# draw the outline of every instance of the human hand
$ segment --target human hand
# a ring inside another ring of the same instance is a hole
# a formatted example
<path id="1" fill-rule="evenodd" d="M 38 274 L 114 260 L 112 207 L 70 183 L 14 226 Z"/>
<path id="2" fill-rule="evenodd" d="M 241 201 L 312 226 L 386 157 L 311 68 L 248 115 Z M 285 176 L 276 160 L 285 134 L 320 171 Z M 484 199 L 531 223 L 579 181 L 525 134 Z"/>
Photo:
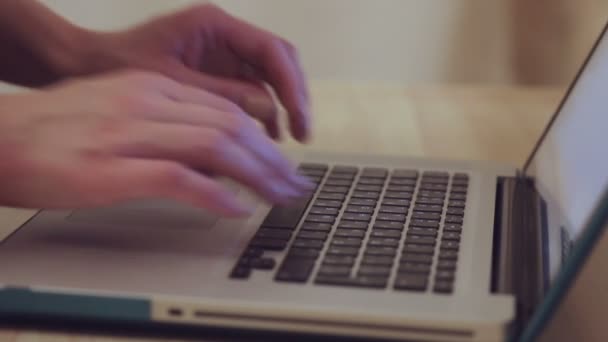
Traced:
<path id="1" fill-rule="evenodd" d="M 296 174 L 295 169 L 250 117 L 229 101 L 198 88 L 183 85 L 160 75 L 144 73 L 123 73 L 63 83 L 40 91 L 0 96 L 0 204 L 36 208 L 68 208 L 106 205 L 121 201 L 145 198 L 167 198 L 183 201 L 227 215 L 245 215 L 250 210 L 237 200 L 233 194 L 209 175 L 229 177 L 249 187 L 270 202 L 283 203 L 298 195 L 308 187 L 308 182 Z"/>
<path id="2" fill-rule="evenodd" d="M 296 50 L 289 42 L 270 33 L 231 16 L 215 6 L 206 4 L 192 7 L 179 12 L 163 16 L 137 27 L 122 32 L 110 33 L 92 32 L 90 37 L 86 39 L 88 47 L 80 60 L 83 64 L 80 69 L 82 73 L 93 73 L 120 68 L 137 68 L 159 72 L 180 82 L 204 89 L 229 99 L 264 124 L 269 135 L 274 138 L 280 137 L 277 108 L 266 85 L 271 87 L 288 113 L 292 136 L 301 141 L 306 140 L 310 132 L 310 107 L 308 90 L 305 77 L 299 62 Z"/>

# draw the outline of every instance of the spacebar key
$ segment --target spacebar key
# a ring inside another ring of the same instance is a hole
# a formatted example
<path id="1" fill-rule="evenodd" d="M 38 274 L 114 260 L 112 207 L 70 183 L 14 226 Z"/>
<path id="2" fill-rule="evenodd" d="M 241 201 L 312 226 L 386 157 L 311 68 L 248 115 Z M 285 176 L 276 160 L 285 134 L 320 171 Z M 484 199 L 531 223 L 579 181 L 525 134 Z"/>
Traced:
<path id="1" fill-rule="evenodd" d="M 295 229 L 307 207 L 309 202 L 312 198 L 312 194 L 298 199 L 289 205 L 287 206 L 277 206 L 273 207 L 265 219 L 262 225 L 263 227 L 282 228 Z"/>

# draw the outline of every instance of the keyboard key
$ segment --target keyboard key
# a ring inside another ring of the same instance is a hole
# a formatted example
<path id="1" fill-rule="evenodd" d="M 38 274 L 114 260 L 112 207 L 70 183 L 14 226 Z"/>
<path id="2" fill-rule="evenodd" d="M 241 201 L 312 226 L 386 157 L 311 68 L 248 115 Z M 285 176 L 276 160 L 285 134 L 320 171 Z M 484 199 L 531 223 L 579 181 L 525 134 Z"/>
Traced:
<path id="1" fill-rule="evenodd" d="M 345 198 L 346 196 L 344 195 L 346 194 L 321 192 L 317 197 L 318 199 L 331 200 L 343 201 Z"/>
<path id="2" fill-rule="evenodd" d="M 397 248 L 387 247 L 366 247 L 365 252 L 365 257 L 372 256 L 383 256 L 394 257 L 394 256 L 397 252 Z"/>
<path id="3" fill-rule="evenodd" d="M 344 213 L 342 217 L 342 220 L 359 221 L 367 222 L 371 221 L 371 216 L 370 214 L 356 213 Z"/>
<path id="4" fill-rule="evenodd" d="M 320 190 L 326 193 L 334 193 L 345 194 L 349 192 L 349 187 L 345 186 L 332 186 L 326 185 Z"/>
<path id="5" fill-rule="evenodd" d="M 414 212 L 411 217 L 414 219 L 434 220 L 441 220 L 441 216 L 443 216 L 439 213 L 429 212 L 422 212 L 414 211 Z"/>
<path id="6" fill-rule="evenodd" d="M 435 250 L 434 246 L 415 244 L 411 244 L 407 243 L 404 245 L 403 252 L 405 253 L 426 254 L 434 255 L 434 250 Z"/>
<path id="7" fill-rule="evenodd" d="M 427 183 L 425 184 L 421 184 L 420 186 L 420 190 L 435 191 L 447 191 L 447 186 L 443 184 L 431 184 Z"/>
<path id="8" fill-rule="evenodd" d="M 341 208 L 343 202 L 342 201 L 332 200 L 326 200 L 318 199 L 314 202 L 314 206 L 319 207 L 339 208 Z"/>
<path id="9" fill-rule="evenodd" d="M 358 270 L 357 274 L 361 276 L 380 277 L 389 277 L 391 272 L 391 267 L 368 266 L 360 266 L 359 270 Z"/>
<path id="10" fill-rule="evenodd" d="M 407 253 L 402 255 L 400 259 L 402 263 L 406 262 L 415 263 L 422 263 L 426 264 L 431 265 L 433 261 L 433 255 L 423 254 L 413 254 Z"/>
<path id="11" fill-rule="evenodd" d="M 436 281 L 433 290 L 437 293 L 452 293 L 453 291 L 453 283 L 448 281 Z"/>
<path id="12" fill-rule="evenodd" d="M 411 179 L 391 178 L 391 179 L 389 182 L 389 186 L 400 186 L 398 185 L 407 186 L 411 186 L 416 184 L 416 181 L 411 180 Z"/>
<path id="13" fill-rule="evenodd" d="M 416 204 L 420 204 L 439 205 L 443 205 L 444 201 L 443 199 L 439 198 L 421 197 L 417 197 L 416 200 Z"/>
<path id="14" fill-rule="evenodd" d="M 328 180 L 344 180 L 349 181 L 349 185 L 354 180 L 355 176 L 355 174 L 339 173 L 331 173 L 328 178 Z"/>
<path id="15" fill-rule="evenodd" d="M 360 185 L 382 185 L 384 184 L 384 180 L 383 179 L 373 178 L 360 178 L 357 184 Z"/>
<path id="16" fill-rule="evenodd" d="M 257 237 L 252 239 L 249 245 L 250 247 L 254 247 L 259 248 L 266 250 L 280 251 L 285 249 L 287 245 L 288 240 L 284 239 L 257 238 Z"/>
<path id="17" fill-rule="evenodd" d="M 329 165 L 318 163 L 301 163 L 298 168 L 300 169 L 311 170 L 318 170 L 327 171 L 329 167 L 327 166 Z"/>
<path id="18" fill-rule="evenodd" d="M 446 216 L 445 221 L 447 223 L 451 223 L 462 224 L 463 222 L 463 217 L 459 216 Z"/>
<path id="19" fill-rule="evenodd" d="M 434 198 L 444 199 L 446 195 L 446 193 L 442 191 L 433 191 L 423 190 L 425 191 L 420 191 L 418 194 L 419 197 L 423 197 Z"/>
<path id="20" fill-rule="evenodd" d="M 441 270 L 435 273 L 435 279 L 443 281 L 453 281 L 455 276 L 455 272 L 452 270 Z"/>
<path id="21" fill-rule="evenodd" d="M 336 217 L 332 215 L 318 215 L 310 214 L 304 219 L 308 222 L 321 223 L 333 224 L 335 221 Z"/>
<path id="22" fill-rule="evenodd" d="M 414 170 L 404 169 L 396 169 L 392 171 L 391 176 L 394 178 L 396 178 L 417 179 L 419 174 L 418 171 Z"/>
<path id="23" fill-rule="evenodd" d="M 274 259 L 270 258 L 256 258 L 252 260 L 251 259 L 250 266 L 251 268 L 261 270 L 272 270 L 275 266 L 276 263 Z"/>
<path id="24" fill-rule="evenodd" d="M 375 208 L 371 206 L 366 206 L 348 205 L 345 211 L 348 213 L 356 213 L 373 214 Z"/>
<path id="25" fill-rule="evenodd" d="M 418 244 L 423 245 L 429 245 L 434 246 L 436 242 L 436 241 L 435 237 L 428 236 L 408 235 L 406 238 L 406 243 Z"/>
<path id="26" fill-rule="evenodd" d="M 394 257 L 392 256 L 383 256 L 369 255 L 365 255 L 361 261 L 362 266 L 363 265 L 378 265 L 389 266 L 393 264 L 393 261 Z"/>
<path id="27" fill-rule="evenodd" d="M 412 219 L 410 222 L 410 226 L 415 227 L 431 228 L 435 228 L 435 229 L 439 228 L 439 221 L 433 220 L 432 220 Z"/>
<path id="28" fill-rule="evenodd" d="M 466 194 L 467 192 L 467 187 L 461 186 L 453 186 L 451 190 L 451 193 L 456 194 L 454 193 Z"/>
<path id="29" fill-rule="evenodd" d="M 334 208 L 322 207 L 314 206 L 309 210 L 309 214 L 322 215 L 326 215 L 337 216 L 339 212 L 339 208 Z"/>
<path id="30" fill-rule="evenodd" d="M 464 208 L 465 206 L 465 202 L 463 201 L 456 201 L 450 200 L 448 203 L 448 207 L 453 208 Z"/>
<path id="31" fill-rule="evenodd" d="M 359 171 L 357 167 L 351 166 L 345 166 L 339 165 L 333 167 L 331 172 L 334 173 L 338 173 L 355 174 Z"/>
<path id="32" fill-rule="evenodd" d="M 453 194 L 450 194 L 450 201 L 465 201 L 466 199 L 466 194 L 455 193 L 451 193 Z"/>
<path id="33" fill-rule="evenodd" d="M 464 214 L 464 210 L 460 208 L 448 208 L 446 214 L 448 215 L 459 216 L 463 216 Z"/>
<path id="34" fill-rule="evenodd" d="M 381 192 L 382 190 L 382 186 L 380 185 L 358 185 L 355 187 L 355 191 L 360 191 L 367 192 L 365 191 Z"/>
<path id="35" fill-rule="evenodd" d="M 382 200 L 382 205 L 385 206 L 392 206 L 409 207 L 411 203 L 410 200 L 402 199 L 390 199 L 386 198 Z"/>
<path id="36" fill-rule="evenodd" d="M 351 267 L 349 266 L 326 265 L 322 265 L 318 272 L 318 275 L 322 275 L 343 276 L 349 276 L 351 272 Z"/>
<path id="37" fill-rule="evenodd" d="M 442 178 L 449 178 L 449 173 L 444 171 L 426 171 L 424 172 L 423 173 L 423 177 Z"/>
<path id="38" fill-rule="evenodd" d="M 361 230 L 367 230 L 369 223 L 361 221 L 347 221 L 344 220 L 339 222 L 338 227 L 340 229 Z"/>
<path id="39" fill-rule="evenodd" d="M 355 198 L 372 199 L 376 200 L 380 197 L 380 193 L 378 192 L 366 191 L 354 191 L 352 195 L 352 198 Z"/>
<path id="40" fill-rule="evenodd" d="M 323 264 L 331 265 L 335 265 L 350 266 L 354 265 L 355 259 L 354 257 L 350 256 L 346 256 L 326 255 L 323 260 Z"/>
<path id="41" fill-rule="evenodd" d="M 341 179 L 329 178 L 325 183 L 326 186 L 332 186 L 349 187 L 352 183 L 352 181 L 350 180 Z"/>
<path id="42" fill-rule="evenodd" d="M 389 184 L 387 188 L 387 191 L 406 192 L 414 192 L 415 190 L 415 185 L 416 181 L 411 181 L 412 183 L 412 185 L 399 185 Z"/>
<path id="43" fill-rule="evenodd" d="M 230 278 L 237 279 L 248 279 L 251 273 L 251 268 L 247 266 L 236 266 L 232 271 L 230 275 Z"/>
<path id="44" fill-rule="evenodd" d="M 381 206 L 379 210 L 380 213 L 402 214 L 407 214 L 409 208 L 405 206 L 401 207 L 397 206 Z"/>
<path id="45" fill-rule="evenodd" d="M 381 221 L 389 221 L 405 223 L 406 217 L 406 215 L 402 214 L 379 213 L 376 218 L 376 220 Z"/>
<path id="46" fill-rule="evenodd" d="M 339 238 L 335 238 L 331 241 L 331 245 L 337 247 L 360 247 L 362 243 L 362 238 L 343 238 L 337 237 Z"/>
<path id="47" fill-rule="evenodd" d="M 461 235 L 458 233 L 454 232 L 444 231 L 442 235 L 442 240 L 449 240 L 460 241 Z"/>
<path id="48" fill-rule="evenodd" d="M 334 234 L 334 237 L 356 238 L 364 238 L 366 234 L 365 230 L 348 229 L 338 228 Z"/>
<path id="49" fill-rule="evenodd" d="M 463 179 L 468 180 L 469 178 L 468 174 L 464 173 L 455 173 L 453 177 L 455 179 Z"/>
<path id="50" fill-rule="evenodd" d="M 368 246 L 379 247 L 398 247 L 399 243 L 399 239 L 389 238 L 370 238 L 367 243 Z"/>
<path id="51" fill-rule="evenodd" d="M 330 246 L 325 254 L 332 255 L 351 256 L 355 256 L 358 254 L 359 248 L 353 247 L 334 247 Z"/>
<path id="52" fill-rule="evenodd" d="M 320 240 L 301 239 L 297 239 L 293 242 L 292 247 L 303 248 L 318 249 L 322 249 L 324 245 L 324 241 Z"/>
<path id="53" fill-rule="evenodd" d="M 456 265 L 457 265 L 456 261 L 450 260 L 440 260 L 437 265 L 437 269 L 440 270 L 449 270 L 453 271 L 456 269 Z"/>
<path id="54" fill-rule="evenodd" d="M 335 276 L 320 276 L 316 276 L 315 283 L 320 284 L 331 285 L 352 286 L 357 287 L 380 288 L 385 288 L 387 284 L 387 279 L 380 277 L 375 277 L 359 276 L 355 278 L 351 278 Z"/>
<path id="55" fill-rule="evenodd" d="M 457 260 L 458 258 L 458 251 L 454 250 L 440 250 L 438 257 L 439 257 L 439 260 Z"/>
<path id="56" fill-rule="evenodd" d="M 317 248 L 297 248 L 292 247 L 289 251 L 287 256 L 286 259 L 296 258 L 315 259 L 320 255 L 320 250 Z"/>
<path id="57" fill-rule="evenodd" d="M 449 184 L 449 179 L 447 178 L 438 178 L 428 177 L 424 177 L 421 179 L 421 183 L 422 185 L 431 184 L 437 184 L 447 186 L 448 182 Z"/>
<path id="58" fill-rule="evenodd" d="M 371 206 L 375 207 L 376 205 L 377 200 L 373 199 L 353 198 L 349 200 L 349 205 L 356 205 L 367 206 Z"/>
<path id="59" fill-rule="evenodd" d="M 430 205 L 422 204 L 418 204 L 414 206 L 414 211 L 421 212 L 429 212 L 442 213 L 443 210 L 443 206 L 441 205 Z"/>
<path id="60" fill-rule="evenodd" d="M 256 238 L 273 238 L 285 240 L 289 240 L 291 238 L 292 232 L 291 230 L 280 229 L 264 228 L 260 228 L 255 235 Z"/>
<path id="61" fill-rule="evenodd" d="M 403 273 L 410 274 L 430 274 L 431 270 L 431 264 L 420 263 L 404 262 L 399 265 L 398 272 L 400 274 L 405 274 Z"/>
<path id="62" fill-rule="evenodd" d="M 401 231 L 397 230 L 396 230 L 375 229 L 371 232 L 371 237 L 384 238 L 395 238 L 399 239 L 401 236 Z"/>
<path id="63" fill-rule="evenodd" d="M 405 199 L 411 200 L 413 196 L 412 193 L 408 192 L 403 192 L 387 191 L 384 196 L 384 198 L 388 198 Z"/>
<path id="64" fill-rule="evenodd" d="M 440 248 L 443 250 L 458 250 L 459 248 L 459 242 L 457 241 L 443 240 L 441 243 Z"/>
<path id="65" fill-rule="evenodd" d="M 400 232 L 404 229 L 404 225 L 402 222 L 390 221 L 378 221 L 374 222 L 373 227 L 374 229 L 389 230 L 395 230 Z"/>
<path id="66" fill-rule="evenodd" d="M 405 274 L 401 274 L 396 277 L 394 285 L 394 288 L 400 290 L 421 291 L 425 291 L 428 283 L 427 276 L 421 275 Z"/>
<path id="67" fill-rule="evenodd" d="M 444 231 L 460 233 L 462 230 L 462 226 L 459 224 L 446 224 L 444 227 Z"/>
<path id="68" fill-rule="evenodd" d="M 462 179 L 454 178 L 452 181 L 452 185 L 461 186 L 467 187 L 468 185 L 468 179 Z"/>
<path id="69" fill-rule="evenodd" d="M 264 250 L 263 249 L 255 248 L 248 248 L 243 252 L 242 257 L 255 258 L 262 257 L 264 252 Z"/>
<path id="70" fill-rule="evenodd" d="M 275 279 L 279 281 L 294 282 L 302 282 L 302 283 L 307 281 L 313 269 L 315 263 L 313 259 L 294 258 L 292 259 L 287 259 L 284 261 L 276 275 Z"/>
<path id="71" fill-rule="evenodd" d="M 324 176 L 326 172 L 324 170 L 306 169 L 299 169 L 298 172 L 300 175 L 312 177 L 322 177 Z"/>
<path id="72" fill-rule="evenodd" d="M 331 224 L 314 222 L 304 222 L 301 228 L 301 231 L 312 231 L 327 232 L 327 233 L 331 230 L 332 226 Z"/>
<path id="73" fill-rule="evenodd" d="M 361 177 L 378 178 L 386 178 L 388 174 L 388 170 L 383 168 L 373 168 L 367 167 L 369 168 L 364 168 L 361 173 Z"/>
<path id="74" fill-rule="evenodd" d="M 282 228 L 295 229 L 306 209 L 310 200 L 310 196 L 298 199 L 288 206 L 274 206 L 270 211 L 263 222 L 262 226 L 272 228 Z"/>
<path id="75" fill-rule="evenodd" d="M 410 227 L 407 232 L 408 237 L 409 236 L 425 236 L 436 237 L 438 234 L 438 230 L 433 228 Z"/>

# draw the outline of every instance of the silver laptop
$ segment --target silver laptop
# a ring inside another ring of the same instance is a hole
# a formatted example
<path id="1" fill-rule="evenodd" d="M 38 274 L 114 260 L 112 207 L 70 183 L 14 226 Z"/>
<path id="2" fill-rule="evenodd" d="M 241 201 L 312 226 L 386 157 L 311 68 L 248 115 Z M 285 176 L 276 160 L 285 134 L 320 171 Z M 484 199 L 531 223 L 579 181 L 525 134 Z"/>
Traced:
<path id="1" fill-rule="evenodd" d="M 496 341 L 510 339 L 532 340 L 543 329 L 603 228 L 607 212 L 608 159 L 604 158 L 605 134 L 608 130 L 608 37 L 605 30 L 523 168 L 490 163 L 314 153 L 293 155 L 301 164 L 300 170 L 318 185 L 314 192 L 291 206 L 270 208 L 238 185 L 230 185 L 242 200 L 258 203 L 256 213 L 247 220 L 225 219 L 197 209 L 158 199 L 98 209 L 58 211 L 43 210 L 0 243 L 0 315 L 7 317 L 79 318 L 96 321 L 204 326 L 340 336 L 437 341 Z"/>

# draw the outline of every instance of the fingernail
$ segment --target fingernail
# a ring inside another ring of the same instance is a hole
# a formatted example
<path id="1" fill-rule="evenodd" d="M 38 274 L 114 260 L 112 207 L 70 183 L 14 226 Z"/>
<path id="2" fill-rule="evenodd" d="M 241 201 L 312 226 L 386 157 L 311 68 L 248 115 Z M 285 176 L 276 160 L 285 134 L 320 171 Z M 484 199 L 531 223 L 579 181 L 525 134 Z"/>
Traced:
<path id="1" fill-rule="evenodd" d="M 308 177 L 296 174 L 291 178 L 294 184 L 295 184 L 300 188 L 306 190 L 311 190 L 315 188 L 315 185 Z"/>
<path id="2" fill-rule="evenodd" d="M 235 211 L 235 215 L 241 217 L 245 217 L 250 216 L 254 213 L 255 209 L 255 208 L 251 206 L 241 202 L 236 202 L 234 206 L 231 208 Z"/>
<path id="3" fill-rule="evenodd" d="M 246 96 L 243 102 L 243 110 L 262 121 L 272 119 L 275 115 L 276 107 L 274 103 L 270 98 L 262 96 Z"/>

